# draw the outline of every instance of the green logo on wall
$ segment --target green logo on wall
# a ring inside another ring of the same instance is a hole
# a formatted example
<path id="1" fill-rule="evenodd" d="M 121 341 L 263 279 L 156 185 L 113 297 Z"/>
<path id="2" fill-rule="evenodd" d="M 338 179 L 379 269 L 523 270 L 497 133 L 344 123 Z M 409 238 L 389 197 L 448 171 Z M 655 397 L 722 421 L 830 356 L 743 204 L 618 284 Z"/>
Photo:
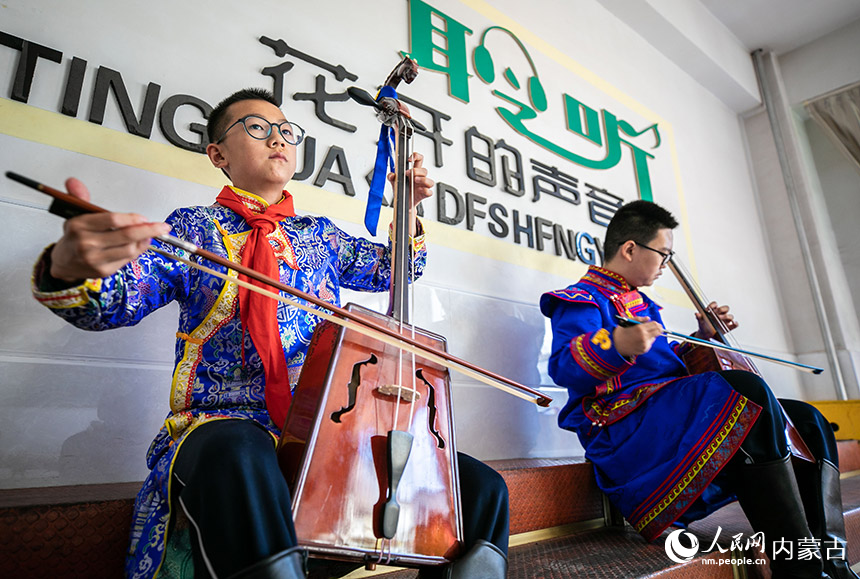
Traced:
<path id="1" fill-rule="evenodd" d="M 653 199 L 648 163 L 655 156 L 629 140 L 651 132 L 654 139 L 652 150 L 660 147 L 661 139 L 657 123 L 637 131 L 632 125 L 605 109 L 596 110 L 566 93 L 561 96 L 566 120 L 566 129 L 599 148 L 600 157 L 590 158 L 576 153 L 536 132 L 534 124 L 529 122 L 548 109 L 548 100 L 536 68 L 525 46 L 510 30 L 497 26 L 491 26 L 482 32 L 478 46 L 472 52 L 472 63 L 477 77 L 487 86 L 497 82 L 497 68 L 485 43 L 488 33 L 506 34 L 519 48 L 531 66 L 531 75 L 525 83 L 528 103 L 509 95 L 507 88 L 491 90 L 493 95 L 505 101 L 506 105 L 495 107 L 497 112 L 513 130 L 545 149 L 571 162 L 586 168 L 604 170 L 614 167 L 622 160 L 622 145 L 628 146 L 631 152 L 636 183 L 640 197 L 649 201 Z M 410 16 L 411 56 L 425 69 L 440 72 L 447 76 L 450 96 L 469 103 L 469 78 L 466 36 L 473 34 L 471 29 L 421 0 L 410 0 Z M 501 85 L 520 90 L 523 85 L 511 68 L 507 66 L 499 79 Z"/>

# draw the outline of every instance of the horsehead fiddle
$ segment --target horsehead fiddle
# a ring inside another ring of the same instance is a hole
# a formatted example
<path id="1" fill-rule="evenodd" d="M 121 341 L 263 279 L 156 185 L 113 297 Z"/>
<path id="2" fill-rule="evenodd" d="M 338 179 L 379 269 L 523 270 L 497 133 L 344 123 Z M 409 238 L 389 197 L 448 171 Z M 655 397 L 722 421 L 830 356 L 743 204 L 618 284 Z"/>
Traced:
<path id="1" fill-rule="evenodd" d="M 279 444 L 279 459 L 293 494 L 293 516 L 299 543 L 313 555 L 360 562 L 372 569 L 377 563 L 403 565 L 443 565 L 460 555 L 464 544 L 450 382 L 447 369 L 422 356 L 406 355 L 403 351 L 323 322 L 315 330 Z M 412 190 L 405 179 L 415 125 L 406 108 L 397 99 L 395 90 L 401 81 L 409 83 L 417 76 L 417 63 L 407 57 L 390 74 L 376 100 L 355 87 L 349 91 L 357 102 L 374 106 L 383 125 L 379 146 L 382 150 L 383 177 L 387 160 L 388 126 L 396 133 L 390 304 L 385 317 L 350 303 L 345 308 L 443 352 L 446 348 L 445 339 L 410 324 L 409 280 L 413 279 Z M 366 224 L 374 232 L 376 215 Z M 371 186 L 371 198 L 382 191 Z"/>
<path id="2" fill-rule="evenodd" d="M 360 562 L 372 569 L 376 564 L 442 565 L 457 557 L 464 545 L 450 384 L 447 370 L 421 356 L 408 356 L 401 351 L 323 322 L 315 330 L 279 444 L 279 459 L 293 494 L 293 516 L 299 543 L 313 555 Z M 387 147 L 387 127 L 396 132 L 390 304 L 385 317 L 350 303 L 345 309 L 373 320 L 438 350 L 446 350 L 445 339 L 410 325 L 409 279 L 413 278 L 412 213 L 412 191 L 405 180 L 414 125 L 405 107 L 396 98 L 395 90 L 401 81 L 411 82 L 417 74 L 417 63 L 405 57 L 388 77 L 379 98 L 371 100 L 384 126 L 379 147 Z M 350 89 L 354 98 L 363 104 L 371 104 L 359 89 Z"/>
<path id="3" fill-rule="evenodd" d="M 711 341 L 698 340 L 676 335 L 674 337 L 690 342 L 694 347 L 687 351 L 682 357 L 685 365 L 692 374 L 714 371 L 721 371 L 738 369 L 761 375 L 750 357 L 756 357 L 816 374 L 820 374 L 823 369 L 736 348 L 729 334 L 729 329 L 709 305 L 710 304 L 674 254 L 668 261 L 668 266 L 701 316 L 711 325 L 715 332 Z M 788 416 L 780 405 L 785 422 L 785 437 L 790 452 L 796 459 L 816 463 L 817 461 Z"/>

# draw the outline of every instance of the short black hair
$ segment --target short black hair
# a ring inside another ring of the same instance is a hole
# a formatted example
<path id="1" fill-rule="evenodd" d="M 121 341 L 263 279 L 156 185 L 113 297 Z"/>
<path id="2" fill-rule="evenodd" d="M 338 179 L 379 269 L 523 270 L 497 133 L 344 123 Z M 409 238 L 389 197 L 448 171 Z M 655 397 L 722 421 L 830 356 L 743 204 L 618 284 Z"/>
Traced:
<path id="1" fill-rule="evenodd" d="M 227 121 L 226 112 L 229 107 L 237 102 L 248 100 L 262 100 L 270 103 L 278 107 L 280 107 L 274 96 L 270 91 L 259 88 L 245 88 L 234 93 L 222 100 L 211 112 L 208 119 L 207 130 L 207 135 L 210 143 L 214 143 L 216 139 L 220 138 L 226 128 Z"/>
<path id="2" fill-rule="evenodd" d="M 605 257 L 604 261 L 609 261 L 623 244 L 630 240 L 642 244 L 646 244 L 653 240 L 661 228 L 673 229 L 678 226 L 678 222 L 669 211 L 653 202 L 642 200 L 637 200 L 624 205 L 615 213 L 608 226 L 604 244 Z"/>

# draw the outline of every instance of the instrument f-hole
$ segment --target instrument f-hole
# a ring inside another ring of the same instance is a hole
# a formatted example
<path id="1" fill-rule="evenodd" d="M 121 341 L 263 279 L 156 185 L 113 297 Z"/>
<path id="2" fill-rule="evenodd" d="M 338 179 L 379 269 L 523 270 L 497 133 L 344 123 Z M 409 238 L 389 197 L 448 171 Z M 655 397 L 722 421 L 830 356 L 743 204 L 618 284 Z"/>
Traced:
<path id="1" fill-rule="evenodd" d="M 435 387 L 427 381 L 423 375 L 423 369 L 418 369 L 415 373 L 416 377 L 428 386 L 428 399 L 427 403 L 428 409 L 428 428 L 437 441 L 437 447 L 440 449 L 444 449 L 446 445 L 444 440 L 439 432 L 436 428 L 436 421 L 437 413 Z"/>
<path id="2" fill-rule="evenodd" d="M 371 354 L 370 358 L 362 362 L 356 363 L 353 367 L 350 381 L 348 385 L 348 402 L 347 406 L 343 407 L 338 411 L 331 413 L 331 420 L 336 423 L 341 423 L 341 417 L 345 414 L 351 411 L 354 407 L 356 402 L 357 390 L 361 382 L 361 378 L 360 371 L 361 367 L 367 364 L 377 364 L 378 360 L 374 354 Z"/>

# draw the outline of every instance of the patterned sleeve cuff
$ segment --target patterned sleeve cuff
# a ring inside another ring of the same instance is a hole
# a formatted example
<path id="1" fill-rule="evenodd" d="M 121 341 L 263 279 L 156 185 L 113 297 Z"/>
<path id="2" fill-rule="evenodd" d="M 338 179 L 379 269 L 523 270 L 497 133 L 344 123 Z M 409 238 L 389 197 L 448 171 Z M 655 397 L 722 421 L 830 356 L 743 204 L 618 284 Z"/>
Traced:
<path id="1" fill-rule="evenodd" d="M 90 302 L 90 292 L 97 293 L 101 291 L 102 279 L 89 279 L 71 287 L 66 283 L 50 276 L 50 254 L 53 244 L 45 249 L 34 267 L 31 279 L 31 290 L 35 299 L 50 309 L 65 309 L 84 306 Z"/>
<path id="2" fill-rule="evenodd" d="M 692 343 L 688 342 L 674 342 L 670 345 L 675 354 L 680 358 L 689 353 L 698 346 Z"/>
<path id="3" fill-rule="evenodd" d="M 592 376 L 601 380 L 606 380 L 621 374 L 633 365 L 635 358 L 629 361 L 619 354 L 614 345 L 611 334 L 605 327 L 593 332 L 583 334 L 572 339 L 570 346 L 571 355 L 576 363 Z"/>
<path id="4" fill-rule="evenodd" d="M 413 252 L 417 253 L 424 249 L 426 241 L 426 233 L 422 221 L 416 217 L 417 231 L 415 236 L 411 238 L 413 248 Z M 389 226 L 389 240 L 393 242 L 393 222 Z"/>

